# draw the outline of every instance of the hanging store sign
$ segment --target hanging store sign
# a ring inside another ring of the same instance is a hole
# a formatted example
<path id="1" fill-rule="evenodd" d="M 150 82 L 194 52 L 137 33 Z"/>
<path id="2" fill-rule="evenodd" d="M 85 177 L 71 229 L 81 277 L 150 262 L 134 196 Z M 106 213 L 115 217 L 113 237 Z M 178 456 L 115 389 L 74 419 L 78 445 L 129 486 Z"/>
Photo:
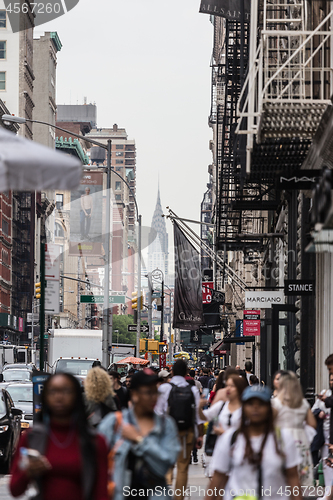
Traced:
<path id="1" fill-rule="evenodd" d="M 243 329 L 243 335 L 246 336 L 260 336 L 260 310 L 244 310 Z"/>
<path id="2" fill-rule="evenodd" d="M 240 21 L 249 22 L 250 16 L 250 0 L 201 0 L 201 3 L 199 12 L 222 17 L 234 21 Z M 244 12 L 242 17 L 242 11 Z"/>
<path id="3" fill-rule="evenodd" d="M 284 294 L 282 289 L 278 291 L 245 291 L 245 307 L 247 308 L 260 307 L 260 309 L 270 308 L 274 304 L 280 305 L 284 304 Z"/>
<path id="4" fill-rule="evenodd" d="M 285 280 L 285 295 L 290 296 L 313 296 L 315 293 L 315 281 L 313 280 Z"/>
<path id="5" fill-rule="evenodd" d="M 207 304 L 212 302 L 212 296 L 214 283 L 212 282 L 202 282 L 202 290 L 203 300 L 203 304 Z"/>

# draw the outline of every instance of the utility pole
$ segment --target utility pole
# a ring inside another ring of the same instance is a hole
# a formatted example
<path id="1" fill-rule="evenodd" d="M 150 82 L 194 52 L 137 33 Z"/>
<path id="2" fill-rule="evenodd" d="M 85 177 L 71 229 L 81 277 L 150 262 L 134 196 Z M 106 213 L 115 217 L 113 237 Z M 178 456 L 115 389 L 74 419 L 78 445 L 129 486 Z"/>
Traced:
<path id="1" fill-rule="evenodd" d="M 110 198 L 111 192 L 111 142 L 110 138 L 107 142 L 107 175 L 106 198 L 106 221 L 105 244 L 105 253 L 104 276 L 104 291 L 103 314 L 103 325 L 102 348 L 102 364 L 106 369 L 108 366 L 108 359 L 109 355 L 108 351 L 109 333 L 109 296 L 110 290 L 109 291 L 110 256 L 110 220 L 111 202 Z M 111 350 L 112 348 L 112 332 L 111 334 Z"/>
<path id="2" fill-rule="evenodd" d="M 142 217 L 140 214 L 138 217 L 138 285 L 137 283 L 138 290 L 138 294 L 137 292 L 138 299 L 137 304 L 138 302 L 137 311 L 137 325 L 136 348 L 136 352 L 139 353 L 140 351 L 140 346 L 141 324 L 141 301 L 142 303 L 141 295 L 142 291 L 141 290 L 141 223 Z"/>
<path id="3" fill-rule="evenodd" d="M 152 338 L 154 338 L 152 326 L 152 308 L 153 310 L 152 303 L 152 296 L 153 290 L 152 277 L 152 273 L 148 271 L 148 321 L 149 331 L 148 338 L 154 339 Z"/>
<path id="4" fill-rule="evenodd" d="M 46 243 L 41 243 L 40 267 L 41 290 L 40 307 L 40 360 L 39 364 L 40 368 L 40 371 L 44 371 L 44 344 L 45 322 L 45 249 Z"/>
<path id="5" fill-rule="evenodd" d="M 162 343 L 165 339 L 164 338 L 164 276 L 162 272 L 162 284 L 161 303 L 161 321 L 160 340 Z"/>

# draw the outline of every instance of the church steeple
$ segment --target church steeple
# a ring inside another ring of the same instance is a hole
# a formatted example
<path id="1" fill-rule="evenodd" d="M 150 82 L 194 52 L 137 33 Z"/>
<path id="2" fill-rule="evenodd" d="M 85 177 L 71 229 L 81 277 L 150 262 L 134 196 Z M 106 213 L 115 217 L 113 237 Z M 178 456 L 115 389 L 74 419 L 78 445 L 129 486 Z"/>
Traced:
<path id="1" fill-rule="evenodd" d="M 156 204 L 151 224 L 151 230 L 149 236 L 148 263 L 148 270 L 151 271 L 157 268 L 161 269 L 166 275 L 168 271 L 168 234 L 167 234 L 165 218 L 163 216 L 163 212 L 160 195 L 159 182 L 158 184 L 158 191 Z"/>

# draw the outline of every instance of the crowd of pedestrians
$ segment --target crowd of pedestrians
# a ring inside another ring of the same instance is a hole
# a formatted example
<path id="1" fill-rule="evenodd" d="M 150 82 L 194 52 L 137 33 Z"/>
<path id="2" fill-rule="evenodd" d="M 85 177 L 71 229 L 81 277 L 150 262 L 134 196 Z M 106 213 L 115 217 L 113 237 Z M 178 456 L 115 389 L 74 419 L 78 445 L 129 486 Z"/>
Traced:
<path id="1" fill-rule="evenodd" d="M 108 371 L 97 365 L 88 372 L 84 385 L 84 392 L 77 378 L 67 373 L 51 375 L 45 383 L 42 398 L 42 409 L 34 426 L 22 435 L 12 463 L 10 489 L 13 496 L 18 496 L 29 490 L 29 496 L 38 500 L 118 500 L 136 496 L 152 500 L 172 497 L 181 500 L 186 496 L 189 465 L 198 463 L 198 449 L 202 448 L 207 479 L 207 499 L 224 497 L 228 500 L 238 497 L 248 500 L 258 500 L 266 496 L 278 500 L 289 497 L 299 498 L 314 484 L 313 467 L 320 461 L 329 464 L 333 438 L 333 394 L 333 354 L 326 359 L 329 376 L 329 388 L 322 391 L 312 408 L 304 397 L 296 373 L 280 370 L 274 375 L 272 390 L 259 381 L 252 372 L 252 362 L 247 362 L 244 369 L 228 367 L 223 370 L 189 369 L 185 361 L 180 358 L 169 368 L 158 371 L 148 368 L 130 370 L 125 379 L 116 371 Z M 333 500 L 329 483 L 325 491 L 324 500 Z"/>

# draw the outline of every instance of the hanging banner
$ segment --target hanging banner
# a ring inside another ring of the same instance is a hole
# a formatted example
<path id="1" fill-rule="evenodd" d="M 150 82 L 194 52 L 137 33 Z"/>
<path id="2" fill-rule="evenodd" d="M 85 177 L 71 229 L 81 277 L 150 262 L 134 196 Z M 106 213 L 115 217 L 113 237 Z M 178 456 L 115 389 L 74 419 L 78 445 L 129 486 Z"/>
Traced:
<path id="1" fill-rule="evenodd" d="M 244 22 L 249 22 L 250 16 L 250 0 L 201 0 L 201 3 L 199 12 L 216 16 L 223 17 L 230 20 L 235 21 L 242 21 L 242 11 L 244 8 Z"/>
<path id="2" fill-rule="evenodd" d="M 185 330 L 196 330 L 201 326 L 205 324 L 203 316 L 202 291 L 202 285 L 200 259 L 200 255 L 192 245 L 181 230 L 176 222 L 174 222 L 175 269 L 174 313 L 173 322 L 173 328 L 179 328 Z"/>

